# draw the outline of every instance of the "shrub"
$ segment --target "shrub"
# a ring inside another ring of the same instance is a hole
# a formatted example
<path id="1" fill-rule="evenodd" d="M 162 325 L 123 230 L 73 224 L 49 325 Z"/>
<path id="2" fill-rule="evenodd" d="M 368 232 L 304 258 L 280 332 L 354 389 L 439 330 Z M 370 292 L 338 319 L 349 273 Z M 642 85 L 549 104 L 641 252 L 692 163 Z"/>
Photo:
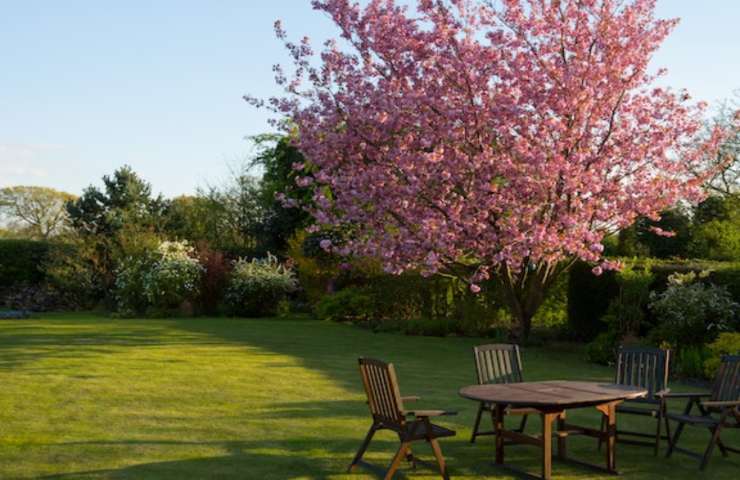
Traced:
<path id="1" fill-rule="evenodd" d="M 676 373 L 684 377 L 693 378 L 702 378 L 704 375 L 704 365 L 709 356 L 708 351 L 704 346 L 688 346 L 678 351 L 673 369 Z"/>
<path id="2" fill-rule="evenodd" d="M 0 289 L 2 289 L 21 284 L 30 285 L 37 285 L 45 281 L 45 273 L 42 266 L 48 255 L 51 247 L 50 242 L 18 239 L 0 239 Z"/>
<path id="3" fill-rule="evenodd" d="M 354 323 L 365 324 L 373 317 L 373 299 L 364 289 L 349 287 L 333 294 L 324 296 L 315 307 L 315 315 L 320 319 L 334 321 L 349 321 Z"/>
<path id="4" fill-rule="evenodd" d="M 75 238 L 63 244 L 55 245 L 43 266 L 49 284 L 72 305 L 83 308 L 90 308 L 106 296 L 105 283 L 100 277 L 100 273 L 96 266 L 96 254 L 94 245 L 82 239 Z"/>
<path id="5" fill-rule="evenodd" d="M 726 289 L 712 285 L 696 282 L 696 273 L 682 274 L 674 274 L 669 279 L 669 286 L 663 293 L 652 293 L 650 307 L 658 321 L 658 325 L 651 334 L 656 343 L 667 342 L 675 350 L 680 351 L 688 347 L 699 347 L 714 340 L 720 333 L 733 329 L 736 321 L 737 310 L 740 306 L 732 300 Z"/>
<path id="6" fill-rule="evenodd" d="M 197 295 L 199 279 L 203 269 L 194 255 L 194 250 L 185 242 L 162 242 L 154 249 L 141 248 L 136 254 L 123 258 L 116 272 L 115 290 L 118 312 L 127 316 L 145 313 L 160 315 L 169 313 L 187 300 L 191 300 Z"/>
<path id="7" fill-rule="evenodd" d="M 615 273 L 611 271 L 604 272 L 601 276 L 596 276 L 591 272 L 592 267 L 584 262 L 579 262 L 572 267 L 568 278 L 568 319 L 570 330 L 578 340 L 592 340 L 600 333 L 606 331 L 608 326 L 600 320 L 606 313 L 612 299 L 617 296 L 619 289 Z"/>
<path id="8" fill-rule="evenodd" d="M 616 357 L 616 352 L 620 338 L 615 327 L 611 327 L 605 332 L 598 334 L 594 340 L 587 345 L 586 350 L 587 359 L 591 362 L 599 364 L 608 365 L 612 364 Z"/>
<path id="9" fill-rule="evenodd" d="M 268 316 L 276 314 L 279 304 L 295 291 L 298 285 L 292 270 L 279 263 L 276 257 L 269 254 L 266 258 L 249 261 L 243 258 L 235 261 L 230 280 L 225 295 L 225 301 L 228 312 L 233 315 L 246 316 Z"/>
<path id="10" fill-rule="evenodd" d="M 226 258 L 223 252 L 211 249 L 206 245 L 201 245 L 198 249 L 199 262 L 203 266 L 204 270 L 201 280 L 199 301 L 203 311 L 208 314 L 217 314 L 223 299 L 224 292 L 228 283 L 231 263 Z"/>
<path id="11" fill-rule="evenodd" d="M 704 361 L 703 367 L 703 371 L 706 378 L 714 378 L 721 361 L 721 356 L 726 355 L 735 355 L 740 354 L 740 333 L 734 332 L 726 332 L 720 334 L 717 339 L 708 346 L 711 357 Z"/>
<path id="12" fill-rule="evenodd" d="M 160 244 L 153 262 L 144 277 L 144 294 L 151 308 L 159 312 L 164 313 L 179 307 L 186 301 L 193 299 L 198 293 L 199 282 L 203 269 L 195 255 L 194 249 L 185 242 L 173 242 L 165 241 Z"/>

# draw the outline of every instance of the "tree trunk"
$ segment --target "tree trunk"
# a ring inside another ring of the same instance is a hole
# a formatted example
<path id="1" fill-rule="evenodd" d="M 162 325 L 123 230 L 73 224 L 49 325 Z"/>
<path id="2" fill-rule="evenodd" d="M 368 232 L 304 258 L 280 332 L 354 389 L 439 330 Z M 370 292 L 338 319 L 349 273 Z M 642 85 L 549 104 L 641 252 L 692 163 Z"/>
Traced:
<path id="1" fill-rule="evenodd" d="M 573 262 L 569 262 L 557 265 L 550 265 L 544 264 L 533 268 L 529 266 L 523 266 L 517 274 L 508 269 L 503 269 L 499 276 L 499 282 L 504 293 L 504 298 L 514 323 L 510 335 L 511 341 L 516 342 L 527 341 L 531 332 L 533 317 L 546 298 L 547 292 L 559 275 L 568 269 Z"/>

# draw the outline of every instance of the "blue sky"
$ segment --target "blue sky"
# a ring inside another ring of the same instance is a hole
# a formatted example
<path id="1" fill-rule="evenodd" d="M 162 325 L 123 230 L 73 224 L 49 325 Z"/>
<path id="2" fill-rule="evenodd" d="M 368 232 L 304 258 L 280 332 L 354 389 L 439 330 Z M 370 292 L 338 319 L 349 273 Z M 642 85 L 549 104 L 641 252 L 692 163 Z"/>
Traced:
<path id="1" fill-rule="evenodd" d="M 250 155 L 251 147 L 245 137 L 269 131 L 266 112 L 256 111 L 241 99 L 244 93 L 265 97 L 277 92 L 272 80 L 271 66 L 277 62 L 287 63 L 287 56 L 271 30 L 274 21 L 279 18 L 293 39 L 308 34 L 316 44 L 336 34 L 328 18 L 311 10 L 309 0 L 127 1 L 0 0 L 0 186 L 21 184 L 50 186 L 75 193 L 123 164 L 130 164 L 166 196 L 191 193 L 198 187 L 227 177 L 229 165 L 235 165 Z M 682 17 L 682 22 L 655 59 L 655 64 L 670 69 L 664 84 L 688 88 L 694 97 L 715 104 L 740 88 L 740 0 L 658 0 L 660 17 Z"/>

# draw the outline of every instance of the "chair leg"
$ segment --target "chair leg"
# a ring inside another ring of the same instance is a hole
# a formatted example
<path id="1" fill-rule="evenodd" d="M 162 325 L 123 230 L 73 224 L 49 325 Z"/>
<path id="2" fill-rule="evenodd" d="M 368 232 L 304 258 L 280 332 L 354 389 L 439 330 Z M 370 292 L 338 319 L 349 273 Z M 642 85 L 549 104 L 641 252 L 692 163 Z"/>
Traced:
<path id="1" fill-rule="evenodd" d="M 484 403 L 480 403 L 479 406 L 474 425 L 470 441 L 470 443 L 475 443 L 476 438 L 480 424 L 483 411 L 484 407 Z"/>
<path id="2" fill-rule="evenodd" d="M 658 410 L 657 421 L 657 426 L 655 440 L 654 452 L 654 456 L 657 456 L 659 452 L 662 432 L 661 431 L 662 427 L 663 415 L 663 411 L 662 407 Z"/>
<path id="3" fill-rule="evenodd" d="M 706 467 L 710 459 L 715 445 L 719 441 L 722 425 L 720 424 L 710 429 L 712 433 L 710 440 L 703 457 L 700 466 L 700 470 L 703 471 Z"/>
<path id="4" fill-rule="evenodd" d="M 357 452 L 352 462 L 348 468 L 348 472 L 352 472 L 353 470 L 361 460 L 369 445 L 377 429 L 374 423 L 370 428 L 363 442 Z"/>
<path id="5" fill-rule="evenodd" d="M 443 479 L 449 480 L 449 475 L 447 471 L 445 460 L 438 442 L 435 438 L 429 441 L 436 459 Z"/>
<path id="6" fill-rule="evenodd" d="M 519 433 L 523 433 L 525 429 L 527 423 L 528 415 L 523 415 L 520 424 L 519 429 L 517 430 Z"/>
<path id="7" fill-rule="evenodd" d="M 391 480 L 399 467 L 401 462 L 405 456 L 407 450 L 411 443 L 402 443 L 394 457 L 384 477 L 384 480 Z"/>
<path id="8" fill-rule="evenodd" d="M 679 422 L 674 435 L 669 441 L 669 447 L 667 452 L 666 457 L 667 458 L 671 457 L 674 449 L 680 437 L 682 432 L 685 425 L 683 422 Z"/>

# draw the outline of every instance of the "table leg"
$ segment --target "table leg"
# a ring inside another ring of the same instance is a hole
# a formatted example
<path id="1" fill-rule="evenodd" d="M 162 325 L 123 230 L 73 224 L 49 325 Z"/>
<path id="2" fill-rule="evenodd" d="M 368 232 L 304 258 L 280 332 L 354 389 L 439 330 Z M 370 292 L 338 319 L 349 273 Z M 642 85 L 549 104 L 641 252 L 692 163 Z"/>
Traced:
<path id="1" fill-rule="evenodd" d="M 566 414 L 563 410 L 558 416 L 557 424 L 558 434 L 558 458 L 563 460 L 567 458 L 567 433 L 564 432 L 565 428 L 565 422 Z"/>
<path id="2" fill-rule="evenodd" d="M 611 472 L 616 472 L 616 460 L 615 456 L 616 438 L 616 403 L 609 403 L 607 410 L 607 430 L 608 434 L 606 450 L 606 459 L 607 469 Z"/>
<path id="3" fill-rule="evenodd" d="M 494 429 L 496 437 L 496 464 L 504 464 L 504 438 L 503 434 L 504 426 L 504 414 L 505 406 L 500 404 L 495 405 Z"/>
<path id="4" fill-rule="evenodd" d="M 547 480 L 552 479 L 552 423 L 559 414 L 555 413 L 541 413 L 542 423 L 542 479 Z"/>

